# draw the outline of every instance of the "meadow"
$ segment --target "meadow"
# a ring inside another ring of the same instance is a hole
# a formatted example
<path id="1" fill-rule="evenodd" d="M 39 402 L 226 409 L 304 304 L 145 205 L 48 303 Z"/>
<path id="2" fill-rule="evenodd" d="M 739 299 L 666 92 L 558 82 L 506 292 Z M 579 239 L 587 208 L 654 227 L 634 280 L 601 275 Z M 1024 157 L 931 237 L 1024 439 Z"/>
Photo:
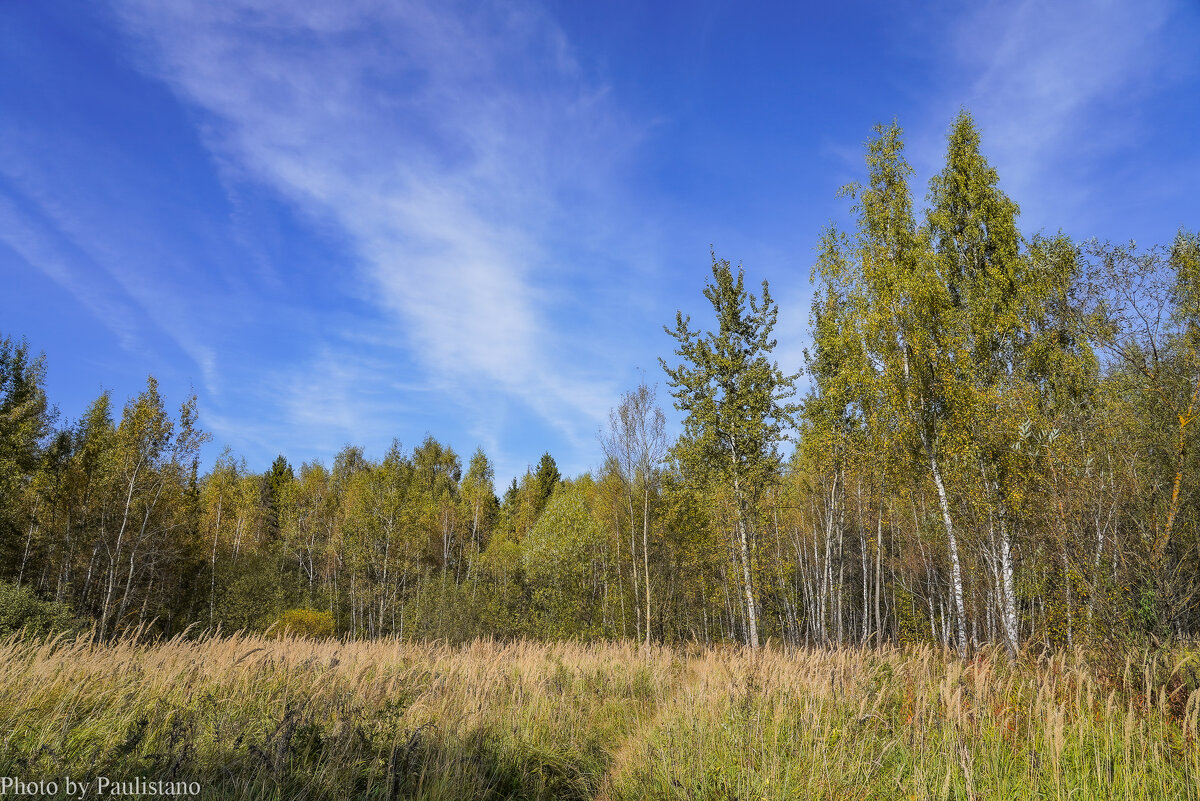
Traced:
<path id="1" fill-rule="evenodd" d="M 1200 799 L 1200 698 L 1196 650 L 1144 652 L 1098 662 L 1078 652 L 1026 657 L 1013 663 L 997 651 L 964 661 L 933 648 L 802 651 L 640 647 L 632 645 L 477 641 L 466 646 L 231 636 L 151 642 L 132 637 L 113 643 L 9 638 L 0 643 L 0 775 L 32 781 L 87 781 L 143 778 L 147 781 L 198 783 L 205 799 L 618 799 L 1151 798 Z"/>

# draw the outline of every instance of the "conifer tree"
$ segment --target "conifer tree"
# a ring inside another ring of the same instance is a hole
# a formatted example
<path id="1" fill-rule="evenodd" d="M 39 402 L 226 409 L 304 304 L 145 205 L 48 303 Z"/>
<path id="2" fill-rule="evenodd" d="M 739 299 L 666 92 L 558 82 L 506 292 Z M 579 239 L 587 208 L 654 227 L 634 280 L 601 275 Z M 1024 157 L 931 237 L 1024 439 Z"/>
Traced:
<path id="1" fill-rule="evenodd" d="M 24 510 L 30 508 L 29 488 L 33 477 L 41 468 L 42 450 L 50 433 L 52 420 L 44 390 L 44 360 L 42 356 L 31 357 L 27 343 L 0 337 L 0 565 L 0 578 L 11 571 L 19 575 L 23 573 L 30 539 L 36 524 L 35 517 Z"/>
<path id="2" fill-rule="evenodd" d="M 685 413 L 684 433 L 674 450 L 676 458 L 696 475 L 721 484 L 733 494 L 735 536 L 741 568 L 746 615 L 746 639 L 751 648 L 759 647 L 758 608 L 751 561 L 758 503 L 763 492 L 776 479 L 782 466 L 779 445 L 793 426 L 797 406 L 787 400 L 793 396 L 795 376 L 783 373 L 770 355 L 777 343 L 772 337 L 778 311 L 765 280 L 762 284 L 762 296 L 756 297 L 745 289 L 743 269 L 734 277 L 728 261 L 712 256 L 712 282 L 703 290 L 716 315 L 717 331 L 690 330 L 690 316 L 677 312 L 675 329 L 663 328 L 679 343 L 675 353 L 684 360 L 673 368 L 660 358 L 659 362 L 669 377 L 676 408 Z"/>
<path id="3" fill-rule="evenodd" d="M 533 475 L 536 512 L 535 516 L 540 514 L 545 507 L 556 487 L 560 484 L 562 480 L 554 458 L 547 452 L 542 455 L 537 468 Z"/>

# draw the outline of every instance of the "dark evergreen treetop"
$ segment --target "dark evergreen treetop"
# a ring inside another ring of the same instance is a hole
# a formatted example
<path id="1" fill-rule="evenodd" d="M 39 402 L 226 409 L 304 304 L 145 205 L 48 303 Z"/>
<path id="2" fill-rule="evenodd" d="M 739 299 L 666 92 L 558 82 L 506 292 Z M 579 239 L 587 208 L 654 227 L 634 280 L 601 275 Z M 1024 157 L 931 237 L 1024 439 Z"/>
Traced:
<path id="1" fill-rule="evenodd" d="M 712 257 L 712 279 L 703 292 L 712 305 L 718 329 L 707 333 L 689 328 L 691 317 L 677 311 L 675 330 L 663 327 L 679 343 L 675 353 L 684 360 L 674 368 L 660 358 L 678 410 L 685 412 L 684 433 L 674 453 L 683 462 L 701 464 L 756 486 L 765 478 L 778 472 L 781 464 L 779 445 L 795 425 L 794 416 L 799 407 L 787 401 L 795 394 L 794 381 L 799 376 L 784 374 L 770 355 L 777 343 L 772 334 L 779 309 L 770 295 L 767 281 L 763 281 L 761 298 L 745 290 L 743 269 L 734 276 L 728 261 Z"/>

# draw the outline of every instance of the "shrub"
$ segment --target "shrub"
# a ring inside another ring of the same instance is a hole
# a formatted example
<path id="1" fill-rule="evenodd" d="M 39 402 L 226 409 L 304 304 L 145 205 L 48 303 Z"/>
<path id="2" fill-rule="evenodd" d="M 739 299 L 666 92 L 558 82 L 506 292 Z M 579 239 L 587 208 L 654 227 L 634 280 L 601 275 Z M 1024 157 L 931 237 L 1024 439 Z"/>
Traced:
<path id="1" fill-rule="evenodd" d="M 298 636 L 319 638 L 334 636 L 334 620 L 331 612 L 302 608 L 293 608 L 282 612 L 277 619 L 272 632 L 281 636 L 286 633 Z"/>
<path id="2" fill-rule="evenodd" d="M 69 631 L 76 626 L 77 622 L 68 606 L 60 602 L 41 600 L 30 587 L 7 582 L 0 582 L 0 638 L 21 630 L 34 635 L 43 635 Z"/>
<path id="3" fill-rule="evenodd" d="M 225 631 L 247 630 L 252 631 L 266 629 L 286 607 L 284 590 L 279 579 L 278 572 L 271 569 L 271 563 L 266 556 L 240 559 L 236 564 L 218 565 L 215 619 Z"/>

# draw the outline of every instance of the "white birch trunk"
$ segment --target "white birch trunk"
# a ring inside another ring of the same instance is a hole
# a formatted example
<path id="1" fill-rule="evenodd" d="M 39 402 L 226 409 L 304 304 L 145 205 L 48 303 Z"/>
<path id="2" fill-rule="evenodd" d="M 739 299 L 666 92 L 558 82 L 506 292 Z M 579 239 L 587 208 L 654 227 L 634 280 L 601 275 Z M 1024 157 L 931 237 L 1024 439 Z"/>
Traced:
<path id="1" fill-rule="evenodd" d="M 958 648 L 960 657 L 965 658 L 967 642 L 965 620 L 965 609 L 962 576 L 957 539 L 954 531 L 945 488 L 938 462 L 931 449 L 927 445 L 932 474 L 937 491 L 948 541 L 951 563 L 951 579 L 957 626 Z"/>

